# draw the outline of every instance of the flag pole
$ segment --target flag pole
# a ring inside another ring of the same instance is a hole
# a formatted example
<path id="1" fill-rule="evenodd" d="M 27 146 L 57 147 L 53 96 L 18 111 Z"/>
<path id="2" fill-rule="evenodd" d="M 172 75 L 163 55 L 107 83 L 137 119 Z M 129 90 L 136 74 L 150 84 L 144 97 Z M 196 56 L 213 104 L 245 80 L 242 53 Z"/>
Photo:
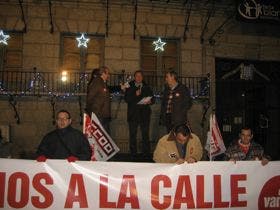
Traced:
<path id="1" fill-rule="evenodd" d="M 212 137 L 213 139 L 212 134 L 213 122 L 212 118 L 213 120 L 213 108 L 212 110 L 209 117 L 210 122 L 209 124 L 210 130 L 209 128 L 210 133 L 209 150 L 209 156 L 211 162 L 212 160 L 212 154 L 211 147 Z M 211 98 L 211 92 L 212 84 L 211 75 L 209 72 L 207 75 L 209 82 L 209 106 L 210 108 L 212 104 L 211 101 L 212 103 Z"/>
<path id="2" fill-rule="evenodd" d="M 210 139 L 209 144 L 209 156 L 211 162 L 212 160 L 212 153 L 211 149 L 212 135 L 212 125 L 213 127 L 212 123 L 213 125 L 212 120 L 212 116 L 213 116 L 211 112 L 209 119 L 210 121 L 209 125 L 210 123 L 209 127 L 210 127 L 209 131 L 210 129 L 210 137 L 209 141 Z"/>

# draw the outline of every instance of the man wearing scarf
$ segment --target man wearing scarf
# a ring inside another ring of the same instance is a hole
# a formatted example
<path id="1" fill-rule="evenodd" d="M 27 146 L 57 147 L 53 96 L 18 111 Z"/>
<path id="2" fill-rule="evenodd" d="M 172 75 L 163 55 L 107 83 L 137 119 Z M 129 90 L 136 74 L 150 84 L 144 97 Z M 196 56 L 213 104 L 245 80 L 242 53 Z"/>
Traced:
<path id="1" fill-rule="evenodd" d="M 225 159 L 228 160 L 233 161 L 254 160 L 260 160 L 262 163 L 262 165 L 266 165 L 269 161 L 270 157 L 264 154 L 264 150 L 262 146 L 254 141 L 253 140 L 253 134 L 251 128 L 247 127 L 243 127 L 241 130 L 240 137 L 239 139 L 231 143 L 229 147 L 227 149 L 225 153 Z"/>

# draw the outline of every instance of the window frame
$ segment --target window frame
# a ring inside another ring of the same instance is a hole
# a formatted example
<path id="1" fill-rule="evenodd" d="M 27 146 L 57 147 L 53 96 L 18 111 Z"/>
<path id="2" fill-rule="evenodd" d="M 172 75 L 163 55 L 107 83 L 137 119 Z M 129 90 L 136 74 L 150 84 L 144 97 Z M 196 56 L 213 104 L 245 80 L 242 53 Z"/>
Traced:
<path id="1" fill-rule="evenodd" d="M 82 33 L 63 32 L 61 32 L 60 35 L 60 40 L 59 59 L 59 69 L 63 69 L 62 68 L 64 64 L 64 37 L 72 37 L 76 39 L 77 36 L 78 38 L 81 34 Z M 101 34 L 84 33 L 86 34 L 86 37 L 93 37 L 97 39 L 103 39 L 104 44 L 102 49 L 101 50 L 100 54 L 101 58 L 101 63 L 100 61 L 99 66 L 103 66 L 105 62 L 105 35 Z M 72 69 L 75 71 L 83 72 L 87 72 L 86 66 L 84 65 L 83 64 L 84 58 L 85 60 L 86 52 L 87 48 L 81 47 L 80 48 L 79 52 L 80 60 L 80 69 Z M 78 46 L 77 47 L 78 49 Z"/>
<path id="2" fill-rule="evenodd" d="M 10 36 L 11 37 L 7 40 L 8 44 L 8 45 L 5 45 L 1 44 L 0 51 L 0 72 L 7 71 L 21 71 L 23 68 L 23 37 L 24 33 L 23 31 L 13 30 L 4 30 L 2 31 Z M 21 61 L 19 66 L 11 67 L 7 67 L 5 60 L 7 55 L 7 51 L 10 51 L 19 52 L 21 56 Z M 11 38 L 15 35 L 21 36 L 20 37 L 20 44 L 19 46 L 20 48 L 16 50 L 10 50 L 8 49 L 9 44 L 9 40 L 11 40 Z"/>
<path id="3" fill-rule="evenodd" d="M 162 38 L 161 36 L 161 40 L 164 42 L 171 42 L 169 41 L 175 42 L 176 46 L 176 56 L 173 56 L 176 58 L 177 62 L 177 69 L 173 69 L 178 73 L 179 76 L 181 73 L 181 42 L 180 38 Z M 163 72 L 161 67 L 163 64 L 163 57 L 166 55 L 162 54 L 165 52 L 157 51 L 153 57 L 156 57 L 156 76 L 164 76 L 164 72 Z M 145 55 L 149 56 L 149 54 L 143 54 L 142 49 L 142 41 L 150 41 L 152 42 L 158 40 L 159 37 L 155 37 L 141 36 L 140 39 L 140 65 L 141 69 L 145 69 L 143 67 L 143 61 L 142 56 L 146 56 Z M 152 56 L 151 54 L 150 56 Z M 160 73 L 159 71 L 160 69 Z M 145 73 L 145 70 L 144 71 Z"/>

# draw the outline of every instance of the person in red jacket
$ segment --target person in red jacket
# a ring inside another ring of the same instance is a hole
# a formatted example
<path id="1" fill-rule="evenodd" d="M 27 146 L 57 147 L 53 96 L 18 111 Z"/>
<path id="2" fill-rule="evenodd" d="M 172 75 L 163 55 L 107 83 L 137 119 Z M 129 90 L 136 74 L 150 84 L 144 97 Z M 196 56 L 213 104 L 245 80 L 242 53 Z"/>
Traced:
<path id="1" fill-rule="evenodd" d="M 91 151 L 89 143 L 81 131 L 78 130 L 71 127 L 71 116 L 69 112 L 65 110 L 60 110 L 57 114 L 56 125 L 57 123 L 57 128 L 45 135 L 39 146 L 37 150 L 37 161 L 43 162 L 47 159 L 66 159 L 70 162 L 73 162 L 77 160 L 90 160 L 91 155 Z"/>

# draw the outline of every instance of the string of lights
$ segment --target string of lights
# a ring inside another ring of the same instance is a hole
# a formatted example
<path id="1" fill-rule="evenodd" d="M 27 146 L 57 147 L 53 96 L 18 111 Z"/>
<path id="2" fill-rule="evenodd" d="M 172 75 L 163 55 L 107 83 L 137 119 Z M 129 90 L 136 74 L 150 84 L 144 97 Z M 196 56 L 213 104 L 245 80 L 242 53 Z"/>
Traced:
<path id="1" fill-rule="evenodd" d="M 31 76 L 22 76 L 23 80 L 19 81 L 8 81 L 6 76 L 1 75 L 0 80 L 0 95 L 5 96 L 11 95 L 24 96 L 40 96 L 55 97 L 65 99 L 71 97 L 81 96 L 85 96 L 86 94 L 87 85 L 89 80 L 89 72 L 75 73 L 70 73 L 66 71 L 60 73 L 50 73 L 38 72 L 34 71 Z M 208 77 L 201 77 L 199 78 L 193 78 L 193 84 L 196 84 L 192 87 L 189 87 L 191 91 L 191 96 L 194 100 L 203 97 L 208 97 L 210 89 L 210 81 Z M 129 83 L 132 79 L 132 75 L 125 75 L 121 82 L 118 78 L 123 75 L 118 74 L 114 74 L 110 84 L 114 85 L 124 83 L 125 85 L 129 85 Z M 153 77 L 149 82 L 149 78 L 147 76 L 147 80 L 153 88 L 154 90 L 154 97 L 160 99 L 162 87 L 157 86 L 153 87 Z M 123 96 L 123 92 L 114 90 L 111 94 L 112 99 L 118 98 Z M 15 72 L 18 74 L 24 74 L 24 72 Z M 12 75 L 16 78 L 18 76 Z M 47 76 L 47 79 L 44 77 Z M 48 78 L 52 78 L 51 80 Z"/>

